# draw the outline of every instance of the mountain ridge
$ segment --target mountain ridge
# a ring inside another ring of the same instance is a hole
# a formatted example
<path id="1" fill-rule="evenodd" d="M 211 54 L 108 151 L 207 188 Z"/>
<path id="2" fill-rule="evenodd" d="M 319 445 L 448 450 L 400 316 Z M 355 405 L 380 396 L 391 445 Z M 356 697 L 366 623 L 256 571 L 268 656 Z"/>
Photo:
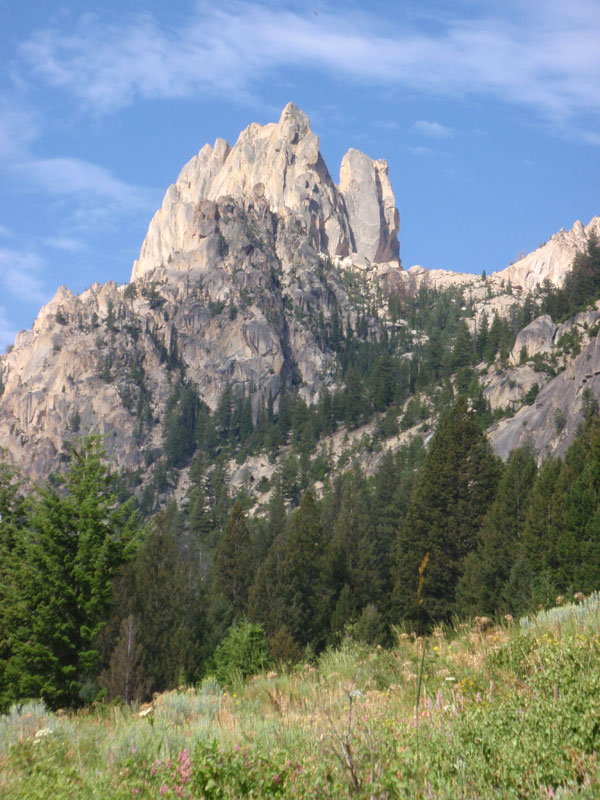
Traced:
<path id="1" fill-rule="evenodd" d="M 537 250 L 489 277 L 412 267 L 404 271 L 399 258 L 399 218 L 386 164 L 351 148 L 342 160 L 339 186 L 332 181 L 306 114 L 288 103 L 277 123 L 249 125 L 231 148 L 223 138 L 203 147 L 183 168 L 152 220 L 127 285 L 95 284 L 77 297 L 64 286 L 40 312 L 31 330 L 19 333 L 12 351 L 0 357 L 0 438 L 11 459 L 34 478 L 44 478 L 54 469 L 68 439 L 82 432 L 102 433 L 110 459 L 121 469 L 142 469 L 161 453 L 161 422 L 166 402 L 177 380 L 192 381 L 209 407 L 215 410 L 226 387 L 251 398 L 253 417 L 271 401 L 276 409 L 283 391 L 293 389 L 308 403 L 316 402 L 321 392 L 339 385 L 334 337 L 361 334 L 365 341 L 377 341 L 408 324 L 392 316 L 392 298 L 418 295 L 420 290 L 460 288 L 474 312 L 469 322 L 474 336 L 485 316 L 507 316 L 516 302 L 522 303 L 544 281 L 560 286 L 574 257 L 600 230 L 600 217 L 558 233 Z"/>

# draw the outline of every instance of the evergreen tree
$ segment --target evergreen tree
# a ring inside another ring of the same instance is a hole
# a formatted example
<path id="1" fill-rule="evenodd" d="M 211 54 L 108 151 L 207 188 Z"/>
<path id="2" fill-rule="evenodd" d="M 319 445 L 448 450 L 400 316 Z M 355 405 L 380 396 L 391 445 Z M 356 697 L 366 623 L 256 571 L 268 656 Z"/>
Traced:
<path id="1" fill-rule="evenodd" d="M 162 511 L 155 518 L 150 532 L 133 562 L 122 575 L 119 593 L 119 604 L 115 610 L 117 620 L 133 615 L 137 642 L 141 648 L 144 685 L 150 693 L 178 687 L 181 677 L 192 679 L 198 676 L 202 660 L 206 613 L 203 592 L 200 565 L 177 534 L 177 522 L 172 512 Z M 114 659 L 124 642 L 118 638 L 112 655 Z"/>
<path id="2" fill-rule="evenodd" d="M 69 469 L 64 479 L 65 493 L 60 494 L 50 486 L 39 490 L 29 507 L 26 526 L 19 537 L 10 560 L 11 578 L 8 595 L 9 609 L 6 616 L 7 632 L 10 655 L 6 663 L 6 680 L 14 697 L 41 697 L 51 708 L 76 705 L 94 696 L 93 680 L 101 666 L 97 640 L 111 610 L 112 580 L 120 567 L 129 557 L 137 526 L 130 504 L 118 506 L 115 489 L 115 479 L 103 462 L 103 454 L 98 437 L 88 437 L 72 452 Z"/>
<path id="3" fill-rule="evenodd" d="M 460 397 L 455 406 L 440 423 L 418 475 L 407 516 L 398 533 L 393 600 L 395 619 L 427 624 L 439 620 L 449 621 L 455 606 L 455 591 L 463 569 L 465 556 L 476 547 L 478 530 L 484 515 L 494 496 L 501 468 L 473 413 L 469 411 L 466 400 Z M 422 594 L 422 605 L 418 606 L 416 600 L 419 567 L 428 552 L 429 558 Z"/>
<path id="4" fill-rule="evenodd" d="M 561 525 L 562 509 L 562 495 L 557 489 L 563 465 L 559 459 L 547 458 L 539 469 L 528 499 L 528 504 L 520 541 L 505 593 L 505 601 L 511 613 L 518 614 L 530 609 L 539 602 L 546 604 L 555 598 L 557 593 L 557 576 L 558 564 L 556 544 Z"/>
<path id="5" fill-rule="evenodd" d="M 253 557 L 252 548 L 242 504 L 237 500 L 230 513 L 216 551 L 212 575 L 213 594 L 221 595 L 230 606 L 233 618 L 241 616 L 247 611 L 248 603 L 248 592 L 252 579 Z"/>
<path id="6" fill-rule="evenodd" d="M 14 552 L 22 533 L 22 529 L 25 523 L 25 499 L 21 493 L 22 487 L 17 471 L 4 461 L 0 461 L 0 713 L 7 710 L 10 703 L 11 694 L 10 689 L 5 683 L 5 665 L 11 653 L 9 643 L 9 607 L 11 600 L 11 590 L 13 579 L 12 571 L 15 567 Z"/>
<path id="7" fill-rule="evenodd" d="M 467 323 L 462 319 L 459 324 L 452 354 L 452 366 L 456 369 L 470 365 L 473 361 L 474 350 L 473 341 Z"/>
<path id="8" fill-rule="evenodd" d="M 511 610 L 506 603 L 507 586 L 520 545 L 520 538 L 528 506 L 528 498 L 536 475 L 536 466 L 532 451 L 520 447 L 512 452 L 499 484 L 495 499 L 482 523 L 477 550 L 468 554 L 465 560 L 464 572 L 457 587 L 457 611 L 462 614 L 492 614 Z"/>
<path id="9" fill-rule="evenodd" d="M 339 608 L 336 618 L 341 625 L 354 621 L 355 616 L 369 603 L 378 603 L 381 598 L 382 577 L 378 572 L 372 523 L 371 504 L 366 482 L 360 469 L 355 466 L 343 476 L 341 499 L 339 508 L 327 554 L 329 573 L 329 585 L 337 602 L 346 585 L 351 595 L 354 612 L 346 619 L 340 619 Z"/>
<path id="10" fill-rule="evenodd" d="M 300 506 L 292 516 L 287 530 L 275 538 L 265 561 L 261 566 L 251 590 L 250 611 L 251 617 L 263 623 L 269 637 L 276 637 L 284 629 L 298 646 L 303 647 L 309 644 L 316 650 L 322 646 L 326 634 L 327 606 L 328 599 L 324 579 L 324 532 L 312 493 L 308 490 L 303 497 Z"/>

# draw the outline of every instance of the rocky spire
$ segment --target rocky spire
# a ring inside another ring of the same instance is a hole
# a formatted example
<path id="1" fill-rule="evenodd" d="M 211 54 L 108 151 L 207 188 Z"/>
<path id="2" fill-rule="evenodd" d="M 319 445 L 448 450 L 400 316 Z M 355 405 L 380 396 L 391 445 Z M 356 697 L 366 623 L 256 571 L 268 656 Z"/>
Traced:
<path id="1" fill-rule="evenodd" d="M 294 214 L 303 225 L 314 248 L 332 257 L 356 254 L 372 262 L 398 260 L 398 215 L 385 161 L 375 161 L 353 149 L 344 158 L 339 189 L 333 181 L 319 150 L 319 139 L 311 130 L 308 117 L 291 102 L 284 109 L 278 122 L 262 126 L 253 122 L 242 132 L 233 148 L 220 138 L 213 147 L 206 145 L 182 170 L 176 182 L 168 189 L 161 208 L 152 220 L 138 260 L 134 264 L 132 279 L 138 278 L 184 254 L 199 249 L 199 236 L 195 226 L 198 204 L 205 200 L 216 202 L 225 196 L 244 201 L 261 195 L 273 213 L 283 216 Z"/>
<path id="2" fill-rule="evenodd" d="M 344 198 L 353 235 L 355 251 L 370 261 L 376 263 L 398 260 L 399 246 L 397 237 L 399 229 L 399 215 L 395 205 L 395 200 L 388 174 L 388 165 L 384 159 L 374 161 L 362 152 L 351 148 L 343 158 L 341 164 L 339 189 Z"/>

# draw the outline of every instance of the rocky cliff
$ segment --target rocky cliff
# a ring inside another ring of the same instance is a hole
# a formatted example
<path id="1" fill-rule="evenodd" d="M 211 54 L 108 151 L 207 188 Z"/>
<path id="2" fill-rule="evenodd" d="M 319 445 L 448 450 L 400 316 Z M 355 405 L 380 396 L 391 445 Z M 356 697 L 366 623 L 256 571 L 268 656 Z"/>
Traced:
<path id="1" fill-rule="evenodd" d="M 336 355 L 329 343 L 333 330 L 355 329 L 360 316 L 364 336 L 375 340 L 403 321 L 392 321 L 387 299 L 396 293 L 411 294 L 424 285 L 439 289 L 460 285 L 473 312 L 468 324 L 476 331 L 484 315 L 508 315 L 513 305 L 546 280 L 560 285 L 575 253 L 600 229 L 600 218 L 556 235 L 539 250 L 489 278 L 414 267 L 404 272 L 399 261 L 399 218 L 385 160 L 374 160 L 352 148 L 342 159 L 339 185 L 333 182 L 305 113 L 288 103 L 277 123 L 248 126 L 232 147 L 222 139 L 204 147 L 184 167 L 151 222 L 128 285 L 95 285 L 77 297 L 63 286 L 38 316 L 32 329 L 19 334 L 11 351 L 0 358 L 0 442 L 14 462 L 35 478 L 43 478 L 56 468 L 69 438 L 84 433 L 102 433 L 109 456 L 118 468 L 140 469 L 154 460 L 162 445 L 160 420 L 173 386 L 183 377 L 197 386 L 200 396 L 213 410 L 227 385 L 251 397 L 254 411 L 270 397 L 276 408 L 282 387 L 294 388 L 309 402 L 336 380 Z M 514 403 L 532 386 L 533 369 L 518 367 L 519 353 L 515 347 L 510 391 L 492 376 L 487 385 L 488 397 L 500 405 L 509 395 Z M 520 420 L 501 425 L 494 433 L 494 444 L 501 453 L 524 440 Z M 582 362 L 564 392 L 591 380 Z M 537 407 L 520 412 L 530 433 Z M 525 347 L 541 347 L 532 331 Z M 556 437 L 548 437 L 540 447 L 553 447 Z M 548 418 L 538 415 L 535 423 L 548 427 Z"/>
<path id="2" fill-rule="evenodd" d="M 20 333 L 9 355 L 1 357 L 0 440 L 14 462 L 38 479 L 55 469 L 67 437 L 84 432 L 102 432 L 109 455 L 118 467 L 139 467 L 160 444 L 160 416 L 173 382 L 181 372 L 198 386 L 202 398 L 213 408 L 226 385 L 251 394 L 254 406 L 271 396 L 276 404 L 282 385 L 299 388 L 307 399 L 314 399 L 322 385 L 331 384 L 334 356 L 323 344 L 333 315 L 342 327 L 356 322 L 357 310 L 342 282 L 339 265 L 369 267 L 378 260 L 386 260 L 386 268 L 402 272 L 398 259 L 398 215 L 385 164 L 352 149 L 344 159 L 340 187 L 332 181 L 305 113 L 289 103 L 277 124 L 249 125 L 232 148 L 223 139 L 204 147 L 182 170 L 150 224 L 128 286 L 96 285 L 77 297 L 62 287 L 39 315 L 32 330 Z M 376 336 L 380 320 L 373 318 L 370 323 Z"/>

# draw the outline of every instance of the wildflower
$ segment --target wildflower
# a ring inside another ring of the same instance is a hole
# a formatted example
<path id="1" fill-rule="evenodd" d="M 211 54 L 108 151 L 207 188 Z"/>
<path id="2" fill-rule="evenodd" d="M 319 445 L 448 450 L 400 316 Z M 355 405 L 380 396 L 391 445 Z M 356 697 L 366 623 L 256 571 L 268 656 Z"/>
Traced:
<path id="1" fill-rule="evenodd" d="M 41 739 L 46 737 L 52 734 L 52 730 L 49 728 L 43 728 L 39 730 L 35 734 L 34 738 L 36 741 L 40 741 Z"/>
<path id="2" fill-rule="evenodd" d="M 148 706 L 143 708 L 139 711 L 138 715 L 139 717 L 143 717 L 147 716 L 152 713 L 154 709 L 152 705 L 150 703 Z"/>
<path id="3" fill-rule="evenodd" d="M 575 601 L 579 602 L 583 602 L 585 599 L 585 595 L 581 592 L 576 592 L 573 597 Z"/>
<path id="4" fill-rule="evenodd" d="M 505 621 L 509 624 L 513 622 L 514 619 L 512 615 L 507 613 L 504 616 Z"/>
<path id="5" fill-rule="evenodd" d="M 556 605 L 560 605 L 562 604 L 564 600 L 564 596 L 562 595 L 560 595 L 556 597 L 555 601 Z"/>
<path id="6" fill-rule="evenodd" d="M 167 786 L 164 784 L 163 783 L 159 789 L 159 794 L 163 796 L 167 794 L 169 790 Z"/>

